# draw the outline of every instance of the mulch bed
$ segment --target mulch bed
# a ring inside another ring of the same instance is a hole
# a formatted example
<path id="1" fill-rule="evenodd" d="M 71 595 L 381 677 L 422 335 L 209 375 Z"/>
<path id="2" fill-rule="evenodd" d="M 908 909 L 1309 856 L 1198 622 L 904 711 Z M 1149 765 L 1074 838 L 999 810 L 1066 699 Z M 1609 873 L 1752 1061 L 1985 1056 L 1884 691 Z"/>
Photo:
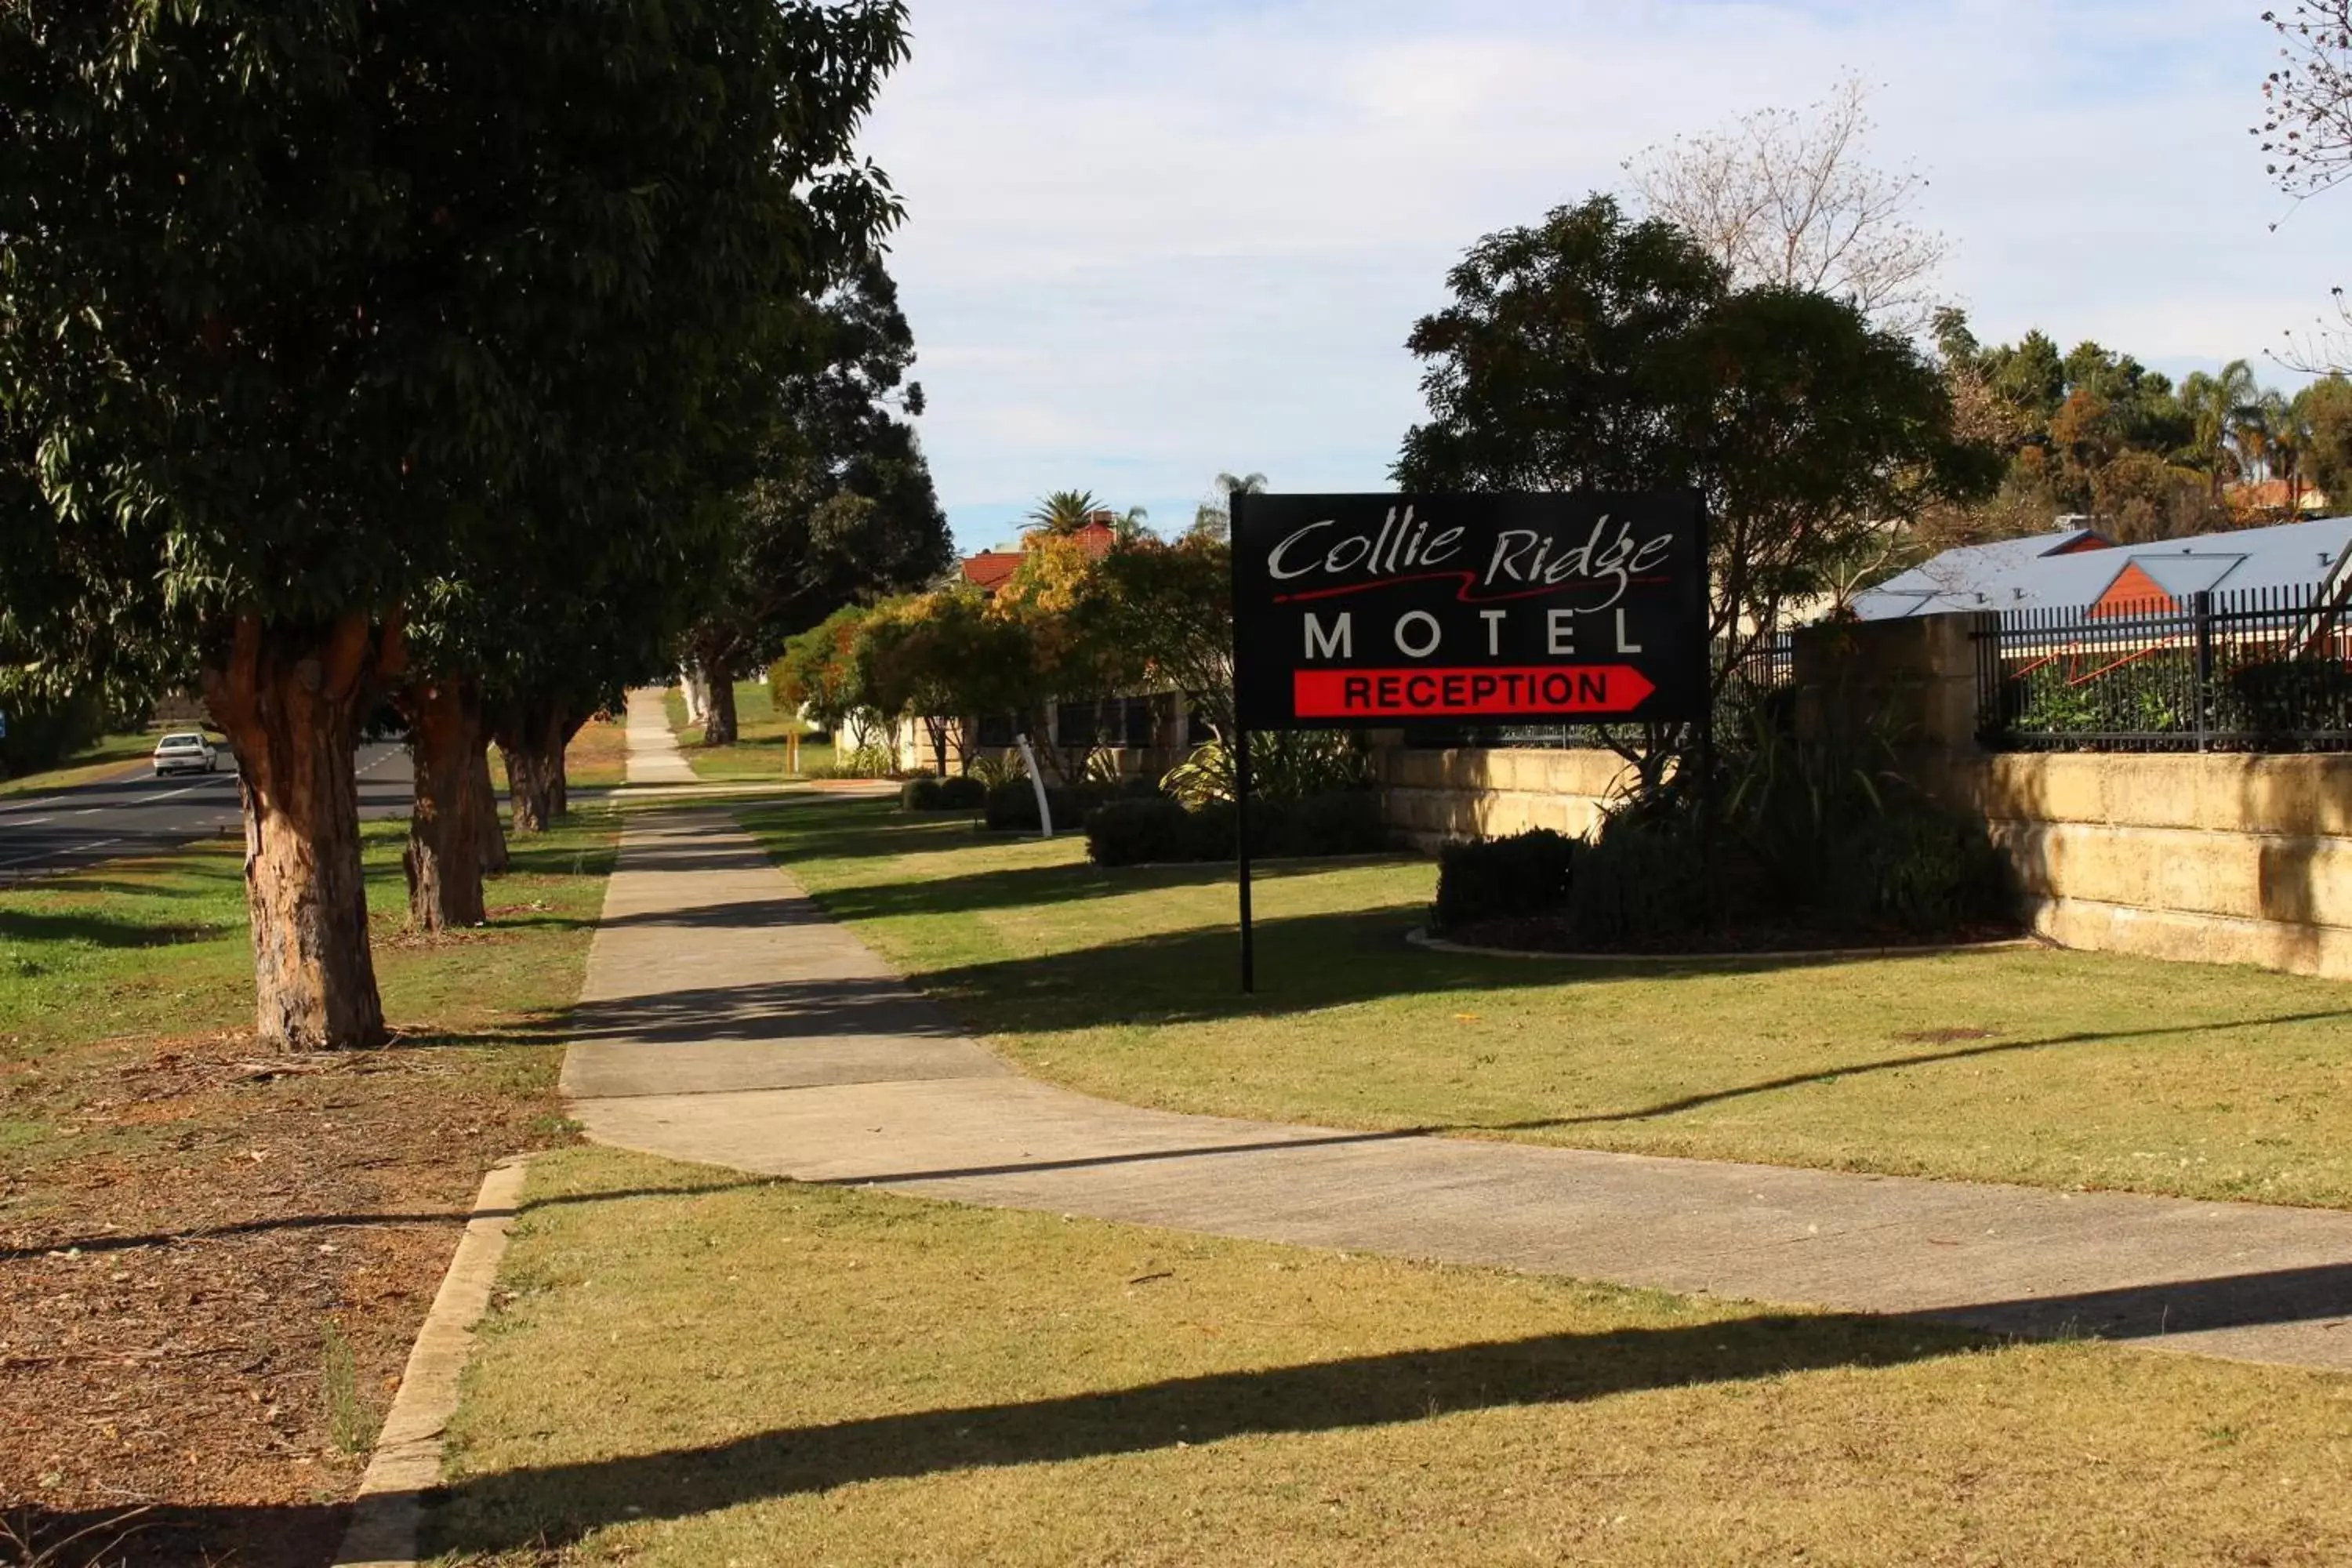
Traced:
<path id="1" fill-rule="evenodd" d="M 0 1160 L 0 1563 L 15 1563 L 81 1530 L 97 1527 L 58 1561 L 287 1568 L 329 1563 L 340 1540 L 348 1500 L 486 1167 L 500 1156 L 546 1143 L 553 1091 L 489 1091 L 453 1054 L 418 1047 L 331 1057 L 268 1057 L 239 1033 L 124 1042 L 0 1066 L 0 1098 L 18 1114 L 80 1131 L 69 1157 L 38 1160 L 39 1145 Z"/>
<path id="2" fill-rule="evenodd" d="M 1535 916 L 1485 921 L 1439 933 L 1444 940 L 1464 945 L 1507 951 L 1649 957 L 1749 955 L 1821 952 L 1850 952 L 1861 954 L 1887 950 L 1943 948 L 2014 941 L 2027 934 L 2021 928 L 2003 923 L 1969 924 L 1952 931 L 1927 934 L 1898 929 L 1859 932 L 1798 924 L 1731 924 L 1716 931 L 1670 933 L 1638 942 L 1601 945 L 1577 937 L 1562 916 Z"/>

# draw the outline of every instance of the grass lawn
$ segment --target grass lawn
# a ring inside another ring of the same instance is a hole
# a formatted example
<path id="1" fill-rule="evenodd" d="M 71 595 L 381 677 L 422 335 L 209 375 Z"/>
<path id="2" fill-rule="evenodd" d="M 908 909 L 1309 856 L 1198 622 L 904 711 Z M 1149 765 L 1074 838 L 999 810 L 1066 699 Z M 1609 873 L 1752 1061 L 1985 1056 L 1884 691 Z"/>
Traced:
<path id="1" fill-rule="evenodd" d="M 1787 1312 L 1492 1271 L 1429 1266 L 742 1178 L 612 1151 L 572 1149 L 539 1159 L 453 1434 L 448 1500 L 430 1520 L 428 1544 L 463 1562 L 867 1564 L 2076 1563 L 2336 1563 L 2352 1555 L 2352 1380 L 2078 1343 L 2006 1345 L 1893 1321 Z"/>
<path id="2" fill-rule="evenodd" d="M 739 741 L 734 746 L 706 746 L 699 741 L 700 727 L 689 720 L 682 692 L 673 685 L 665 694 L 666 713 L 689 765 L 700 780 L 724 783 L 750 779 L 773 779 L 788 776 L 785 772 L 786 735 L 794 732 L 806 733 L 807 725 L 793 716 L 777 712 L 769 685 L 748 679 L 735 682 Z M 832 765 L 835 750 L 830 741 L 803 741 L 800 752 L 803 774 Z"/>
<path id="3" fill-rule="evenodd" d="M 131 763 L 149 758 L 159 737 L 168 731 L 199 728 L 221 745 L 217 732 L 204 725 L 158 725 L 142 731 L 105 735 L 77 751 L 56 767 L 0 780 L 0 798 L 68 787 L 111 777 L 129 771 Z"/>
<path id="4" fill-rule="evenodd" d="M 1371 1128 L 1423 1127 L 1585 1147 L 1827 1168 L 2352 1207 L 2352 986 L 2258 971 L 2042 950 L 1851 961 L 1581 964 L 1441 956 L 1404 945 L 1433 892 L 1434 867 L 1426 860 L 1269 867 L 1257 892 L 1259 996 L 1238 995 L 1232 876 L 1227 867 L 1096 870 L 1077 840 L 993 840 L 959 821 L 909 819 L 885 804 L 798 799 L 742 811 L 742 819 L 818 898 L 1031 1072 L 1108 1098 L 1181 1110 Z"/>
<path id="5" fill-rule="evenodd" d="M 238 841 L 214 839 L 0 891 L 0 1489 L 9 1526 L 58 1540 L 95 1511 L 155 1503 L 138 1561 L 236 1561 L 251 1568 L 326 1561 L 348 1496 L 484 1169 L 499 1157 L 568 1137 L 554 1090 L 564 1011 L 575 1001 L 616 833 L 613 814 L 583 812 L 553 833 L 513 842 L 514 868 L 489 884 L 490 927 L 434 939 L 405 934 L 399 821 L 363 826 L 375 963 L 396 1048 L 332 1057 L 277 1057 L 253 1045 L 251 972 Z"/>

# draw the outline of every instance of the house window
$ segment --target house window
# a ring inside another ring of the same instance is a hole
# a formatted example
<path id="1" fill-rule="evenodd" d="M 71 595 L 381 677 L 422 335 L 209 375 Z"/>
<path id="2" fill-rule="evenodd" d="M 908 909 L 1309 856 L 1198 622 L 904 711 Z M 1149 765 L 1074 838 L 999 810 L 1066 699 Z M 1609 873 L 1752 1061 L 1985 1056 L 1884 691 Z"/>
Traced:
<path id="1" fill-rule="evenodd" d="M 1058 705 L 1055 717 L 1055 731 L 1058 743 L 1066 746 L 1095 744 L 1099 737 L 1097 708 L 1093 702 L 1066 702 Z"/>
<path id="2" fill-rule="evenodd" d="M 999 748 L 1012 747 L 1015 742 L 1014 719 L 1010 715 L 983 716 L 978 722 L 978 744 L 983 747 Z"/>
<path id="3" fill-rule="evenodd" d="M 1147 748 L 1156 744 L 1159 728 L 1157 704 L 1149 697 L 1128 698 L 1124 706 L 1124 745 L 1132 748 Z"/>
<path id="4" fill-rule="evenodd" d="M 1184 742 L 1188 748 L 1207 744 L 1214 739 L 1214 733 L 1208 721 L 1198 709 L 1187 707 Z"/>

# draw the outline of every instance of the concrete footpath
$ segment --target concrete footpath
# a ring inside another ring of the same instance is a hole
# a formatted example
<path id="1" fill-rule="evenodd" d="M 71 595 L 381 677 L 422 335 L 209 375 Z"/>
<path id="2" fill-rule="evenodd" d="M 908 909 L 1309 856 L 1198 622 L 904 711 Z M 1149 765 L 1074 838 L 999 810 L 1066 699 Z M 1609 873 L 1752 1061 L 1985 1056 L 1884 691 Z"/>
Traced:
<path id="1" fill-rule="evenodd" d="M 699 782 L 681 752 L 667 720 L 663 689 L 633 689 L 626 694 L 625 737 L 627 751 L 625 777 L 627 785 L 690 785 Z"/>
<path id="2" fill-rule="evenodd" d="M 615 1146 L 775 1175 L 1247 1237 L 1507 1268 L 1773 1302 L 1927 1317 L 2020 1334 L 2094 1333 L 2171 1350 L 2352 1372 L 2352 1214 L 1965 1184 L 1186 1116 L 1108 1103 L 1020 1077 L 905 984 L 848 930 L 830 921 L 721 813 L 675 809 L 632 818 L 591 954 L 583 1002 L 562 1084 L 593 1138 Z"/>

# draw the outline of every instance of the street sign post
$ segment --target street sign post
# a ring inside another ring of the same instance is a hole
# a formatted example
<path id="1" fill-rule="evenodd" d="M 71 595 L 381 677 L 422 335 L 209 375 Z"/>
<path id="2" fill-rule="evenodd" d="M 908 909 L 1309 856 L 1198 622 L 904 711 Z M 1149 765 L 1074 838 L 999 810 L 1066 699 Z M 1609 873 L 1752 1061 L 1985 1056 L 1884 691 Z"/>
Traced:
<path id="1" fill-rule="evenodd" d="M 1231 499 L 1244 991 L 1255 988 L 1248 836 L 1250 730 L 1360 728 L 1432 721 L 1507 723 L 1709 721 L 1707 552 L 1704 500 L 1696 490 L 1654 492 L 1480 495 L 1234 495 Z"/>

